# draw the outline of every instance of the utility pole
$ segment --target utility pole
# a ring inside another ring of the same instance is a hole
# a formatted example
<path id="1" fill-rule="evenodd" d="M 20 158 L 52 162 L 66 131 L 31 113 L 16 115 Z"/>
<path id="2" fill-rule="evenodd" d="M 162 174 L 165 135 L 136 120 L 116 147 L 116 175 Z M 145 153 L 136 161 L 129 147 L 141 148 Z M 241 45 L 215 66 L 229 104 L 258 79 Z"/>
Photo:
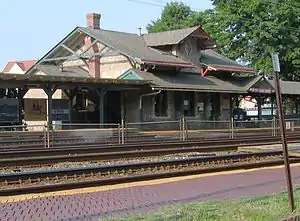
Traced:
<path id="1" fill-rule="evenodd" d="M 279 116 L 279 121 L 281 133 L 281 139 L 282 143 L 283 153 L 285 168 L 285 172 L 286 176 L 288 193 L 289 199 L 289 205 L 292 212 L 294 211 L 295 207 L 294 200 L 293 187 L 292 183 L 291 174 L 287 144 L 286 133 L 285 121 L 283 113 L 282 100 L 280 84 L 279 77 L 280 67 L 278 53 L 274 53 L 273 55 L 272 53 L 272 58 L 273 68 L 275 72 L 275 78 L 274 76 L 275 83 L 276 97 L 277 105 L 277 109 Z"/>

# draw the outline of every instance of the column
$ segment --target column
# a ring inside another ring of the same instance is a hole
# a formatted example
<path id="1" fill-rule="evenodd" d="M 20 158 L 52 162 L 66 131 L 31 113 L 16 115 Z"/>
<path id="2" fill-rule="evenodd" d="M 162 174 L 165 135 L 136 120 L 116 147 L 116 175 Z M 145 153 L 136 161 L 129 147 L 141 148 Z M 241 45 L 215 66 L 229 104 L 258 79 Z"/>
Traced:
<path id="1" fill-rule="evenodd" d="M 210 110 L 209 108 L 211 104 L 210 103 L 211 95 L 210 93 L 206 93 L 205 95 L 204 104 L 204 120 L 209 120 L 210 114 Z"/>
<path id="2" fill-rule="evenodd" d="M 271 94 L 271 99 L 270 97 L 271 103 L 271 114 L 273 120 L 274 114 L 274 98 Z"/>
<path id="3" fill-rule="evenodd" d="M 19 112 L 19 121 L 21 125 L 22 123 L 22 109 L 24 108 L 23 105 L 23 98 L 29 89 L 26 87 L 22 88 L 18 88 L 18 92 L 17 96 L 18 100 Z"/>
<path id="4" fill-rule="evenodd" d="M 122 90 L 120 93 L 120 101 L 121 105 L 120 103 L 121 107 L 121 111 L 120 109 L 121 113 L 121 119 L 125 119 L 125 106 L 124 97 L 124 93 Z"/>
<path id="5" fill-rule="evenodd" d="M 96 91 L 99 99 L 99 123 L 102 124 L 104 123 L 104 100 L 106 92 L 107 92 L 106 89 L 100 88 L 99 87 Z"/>
<path id="6" fill-rule="evenodd" d="M 53 119 L 52 114 L 52 97 L 56 90 L 56 88 L 52 86 L 49 85 L 43 88 L 44 91 L 47 95 L 47 124 L 49 127 L 50 130 L 52 127 L 52 120 L 53 122 L 52 117 Z"/>
<path id="7" fill-rule="evenodd" d="M 262 120 L 262 99 L 261 95 L 259 95 L 257 96 L 257 100 L 258 114 L 258 120 Z"/>
<path id="8" fill-rule="evenodd" d="M 230 103 L 230 121 L 233 117 L 233 95 L 231 94 L 229 95 Z"/>
<path id="9" fill-rule="evenodd" d="M 69 100 L 68 104 L 69 108 L 69 123 L 72 123 L 72 114 L 73 110 L 72 112 L 73 100 L 74 98 L 76 93 L 76 89 L 71 89 L 70 91 L 66 90 L 63 90 L 63 91 L 67 96 Z"/>

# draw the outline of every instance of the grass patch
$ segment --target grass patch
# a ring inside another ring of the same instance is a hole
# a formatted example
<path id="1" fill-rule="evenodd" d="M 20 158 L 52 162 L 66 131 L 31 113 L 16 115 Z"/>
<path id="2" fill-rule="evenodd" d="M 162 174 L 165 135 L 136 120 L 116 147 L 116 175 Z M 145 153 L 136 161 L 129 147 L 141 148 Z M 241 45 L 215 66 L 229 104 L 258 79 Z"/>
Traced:
<path id="1" fill-rule="evenodd" d="M 193 203 L 182 205 L 175 205 L 166 207 L 155 213 L 147 213 L 119 218 L 109 218 L 104 221 L 178 221 L 278 221 L 290 215 L 288 204 L 288 197 L 286 192 L 284 192 L 279 194 L 271 196 L 249 198 L 245 198 L 238 200 L 224 201 L 226 200 Z M 294 191 L 295 197 L 295 203 L 297 207 L 295 213 L 300 213 L 300 188 Z"/>

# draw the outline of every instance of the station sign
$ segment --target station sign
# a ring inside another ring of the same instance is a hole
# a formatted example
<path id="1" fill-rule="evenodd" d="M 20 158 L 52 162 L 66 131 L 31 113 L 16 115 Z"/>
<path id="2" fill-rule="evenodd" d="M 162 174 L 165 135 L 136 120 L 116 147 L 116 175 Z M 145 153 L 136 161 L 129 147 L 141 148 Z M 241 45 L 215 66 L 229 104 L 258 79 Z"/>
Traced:
<path id="1" fill-rule="evenodd" d="M 70 119 L 69 101 L 70 100 L 64 99 L 53 99 L 52 104 L 52 120 L 55 121 L 69 121 Z"/>
<path id="2" fill-rule="evenodd" d="M 19 122 L 19 104 L 18 99 L 12 98 L 6 98 L 4 99 L 0 99 L 0 122 Z"/>
<path id="3" fill-rule="evenodd" d="M 24 100 L 24 104 L 25 120 L 28 121 L 46 121 L 47 117 L 47 100 L 45 99 L 27 98 L 25 99 Z"/>
<path id="4" fill-rule="evenodd" d="M 270 89 L 261 88 L 257 88 L 253 87 L 252 89 L 251 87 L 249 91 L 251 92 L 262 93 L 272 93 L 272 90 Z"/>
<path id="5" fill-rule="evenodd" d="M 277 52 L 273 54 L 272 53 L 272 58 L 273 70 L 276 72 L 280 72 L 280 66 L 279 57 L 279 53 Z"/>

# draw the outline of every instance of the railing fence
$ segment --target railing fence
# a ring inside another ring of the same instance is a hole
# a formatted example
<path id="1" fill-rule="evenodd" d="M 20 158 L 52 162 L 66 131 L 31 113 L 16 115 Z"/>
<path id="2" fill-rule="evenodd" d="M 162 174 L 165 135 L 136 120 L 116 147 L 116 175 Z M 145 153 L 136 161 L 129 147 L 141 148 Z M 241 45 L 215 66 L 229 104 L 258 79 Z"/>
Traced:
<path id="1" fill-rule="evenodd" d="M 274 118 L 270 120 L 242 121 L 236 121 L 233 119 L 226 121 L 208 121 L 194 120 L 184 117 L 178 120 L 172 121 L 138 122 L 125 122 L 123 118 L 119 124 L 87 124 L 65 123 L 49 125 L 38 125 L 0 126 L 0 146 L 6 144 L 19 142 L 23 144 L 28 144 L 43 145 L 46 149 L 51 147 L 72 145 L 72 143 L 95 144 L 99 143 L 108 144 L 120 144 L 139 142 L 163 141 L 167 140 L 176 141 L 185 141 L 202 138 L 206 139 L 213 138 L 226 138 L 233 139 L 240 136 L 245 136 L 254 135 L 259 133 L 268 136 L 276 136 L 280 135 L 280 131 L 278 119 Z M 286 131 L 290 132 L 294 132 L 300 129 L 300 119 L 286 119 Z"/>

